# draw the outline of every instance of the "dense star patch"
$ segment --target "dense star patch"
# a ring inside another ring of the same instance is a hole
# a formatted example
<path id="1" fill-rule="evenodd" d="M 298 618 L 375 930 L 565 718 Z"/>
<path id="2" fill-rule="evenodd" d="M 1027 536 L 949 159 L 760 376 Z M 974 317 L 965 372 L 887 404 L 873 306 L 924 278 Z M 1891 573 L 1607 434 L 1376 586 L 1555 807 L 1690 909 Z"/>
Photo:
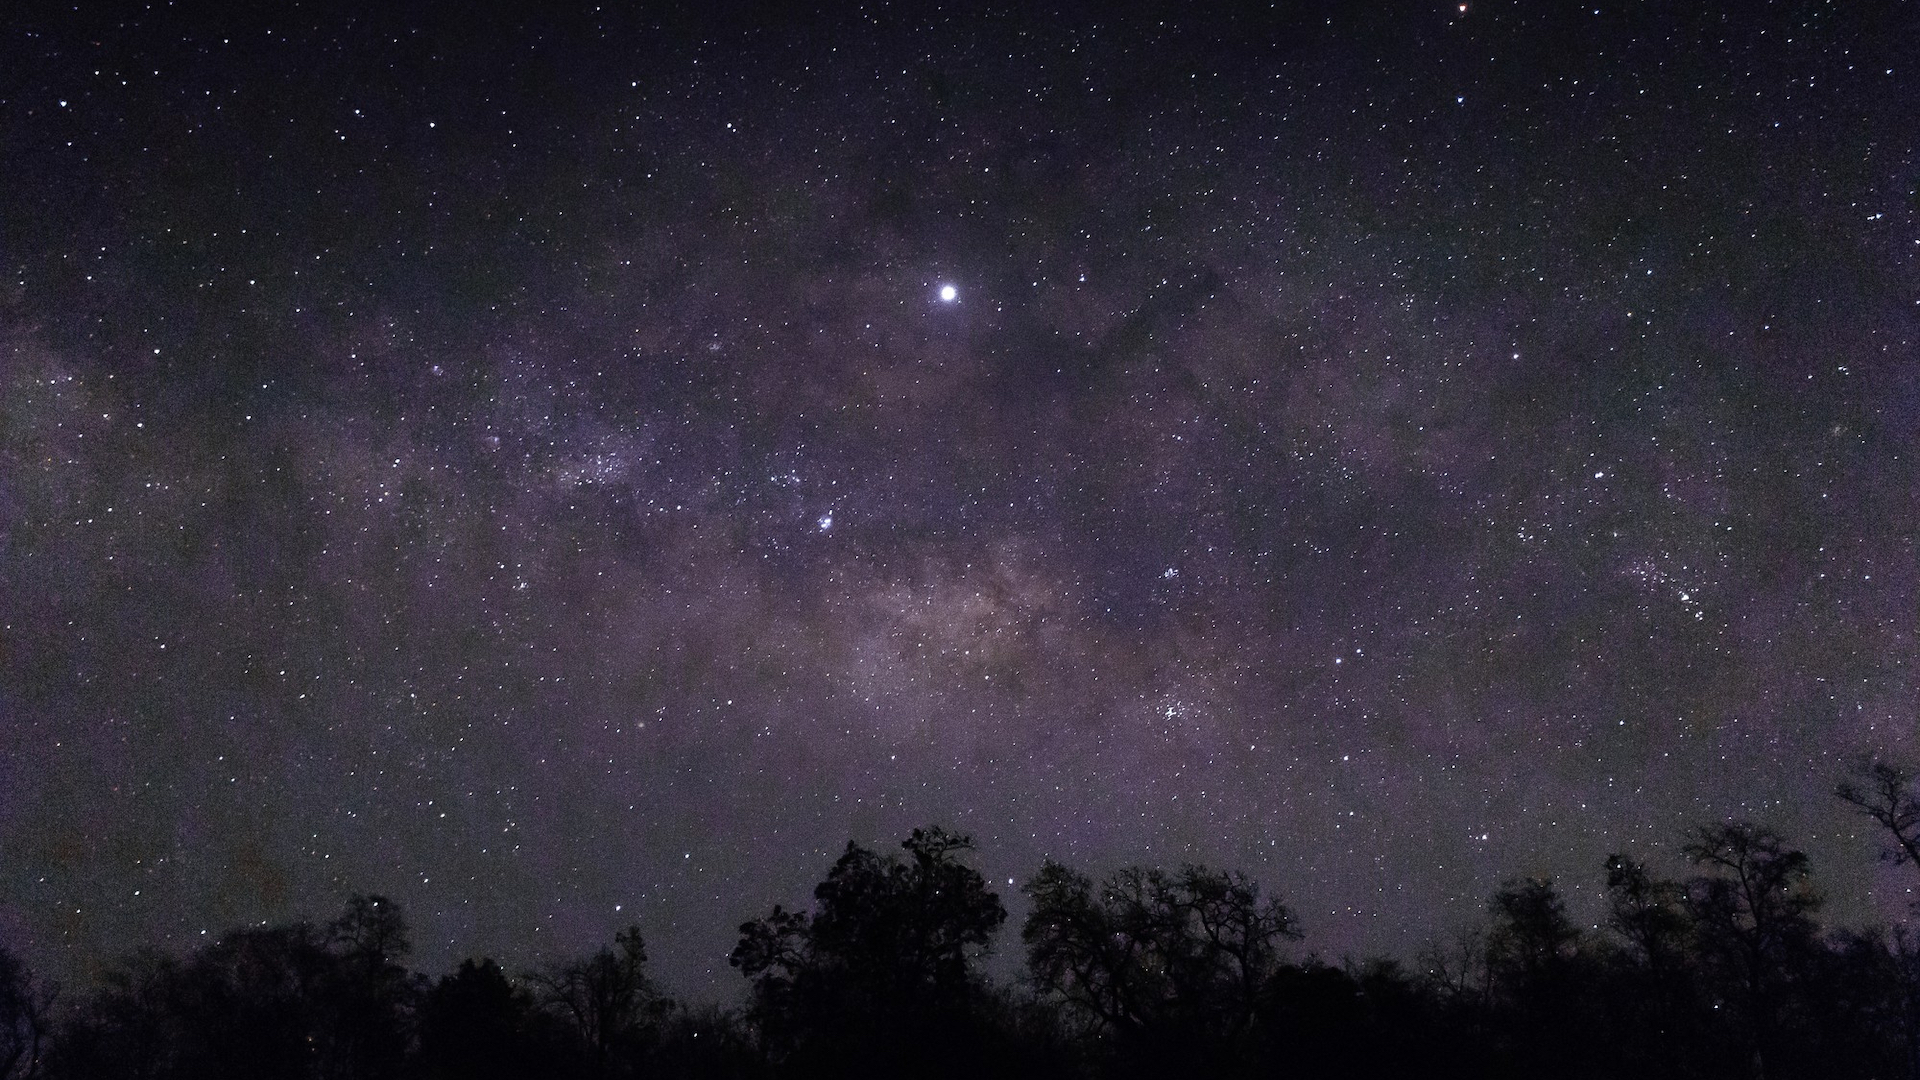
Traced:
<path id="1" fill-rule="evenodd" d="M 1051 858 L 1101 879 L 1126 864 L 1233 866 L 1277 889 L 1315 950 L 1412 953 L 1475 918 L 1504 879 L 1555 876 L 1582 926 L 1602 918 L 1593 871 L 1613 851 L 1679 875 L 1687 830 L 1706 820 L 1762 820 L 1808 852 L 1840 923 L 1903 915 L 1908 880 L 1873 872 L 1868 827 L 1828 793 L 1858 757 L 1915 753 L 1920 394 L 1912 13 L 1803 5 L 1752 13 L 1399 4 L 1378 15 L 1295 7 L 1259 19 L 908 13 L 780 21 L 284 12 L 223 25 L 160 8 L 123 21 L 81 10 L 11 19 L 0 46 L 0 943 L 73 980 L 135 947 L 335 910 L 355 890 L 404 903 L 423 967 L 489 954 L 530 969 L 641 924 L 661 985 L 701 997 L 735 994 L 732 927 L 806 891 L 850 835 L 872 845 L 934 820 L 976 837 L 986 881 L 1024 880 Z"/>

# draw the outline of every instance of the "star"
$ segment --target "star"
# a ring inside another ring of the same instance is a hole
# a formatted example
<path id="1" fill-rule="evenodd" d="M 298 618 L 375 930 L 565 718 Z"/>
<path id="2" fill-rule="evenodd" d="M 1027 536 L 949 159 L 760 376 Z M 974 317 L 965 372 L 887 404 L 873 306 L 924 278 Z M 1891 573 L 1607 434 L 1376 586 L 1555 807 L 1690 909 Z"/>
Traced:
<path id="1" fill-rule="evenodd" d="M 725 20 L 555 16 L 527 37 L 433 32 L 401 5 L 376 27 L 315 10 L 265 65 L 170 24 L 51 17 L 0 45 L 0 64 L 44 88 L 7 123 L 37 167 L 9 177 L 6 286 L 0 302 L 0 739 L 21 763 L 0 786 L 0 846 L 44 882 L 0 889 L 0 944 L 70 984 L 124 954 L 250 921 L 325 914 L 346 891 L 390 892 L 415 922 L 423 972 L 487 951 L 512 968 L 593 949 L 642 913 L 659 981 L 698 1000 L 733 1000 L 746 986 L 724 962 L 741 915 L 807 892 L 847 839 L 887 844 L 931 822 L 976 834 L 983 873 L 1023 880 L 1052 851 L 1092 876 L 1141 860 L 1233 866 L 1309 908 L 1369 916 L 1309 927 L 1305 950 L 1408 956 L 1477 918 L 1502 879 L 1535 872 L 1592 889 L 1598 856 L 1732 815 L 1764 790 L 1831 885 L 1834 925 L 1874 922 L 1870 847 L 1832 794 L 1836 761 L 1910 751 L 1919 438 L 1910 410 L 1913 296 L 1884 268 L 1907 245 L 1878 163 L 1915 84 L 1875 16 L 1831 12 L 1813 44 L 1787 11 L 1756 15 L 1738 40 L 1624 9 L 1522 20 L 1448 0 L 1416 20 L 1266 15 L 1224 33 L 1208 16 L 1134 20 L 832 18 L 775 46 Z M 147 120 L 196 102 L 163 157 Z M 1596 152 L 1592 131 L 1633 132 L 1633 153 Z M 958 312 L 960 272 L 989 290 Z M 285 90 L 345 85 L 368 101 Z M 447 78 L 411 77 L 415 49 Z"/>

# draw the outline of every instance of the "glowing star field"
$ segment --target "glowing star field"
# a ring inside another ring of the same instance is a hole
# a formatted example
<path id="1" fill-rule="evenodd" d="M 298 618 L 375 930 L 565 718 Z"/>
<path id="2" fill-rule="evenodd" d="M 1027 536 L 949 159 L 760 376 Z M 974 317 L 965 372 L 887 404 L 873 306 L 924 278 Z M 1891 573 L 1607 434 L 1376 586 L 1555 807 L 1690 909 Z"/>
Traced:
<path id="1" fill-rule="evenodd" d="M 1626 850 L 1675 875 L 1685 828 L 1737 816 L 1766 821 L 1811 855 L 1837 923 L 1899 916 L 1907 883 L 1874 867 L 1877 838 L 1830 791 L 1862 754 L 1915 755 L 1920 405 L 1920 99 L 1913 10 L 1903 6 L 1444 5 L 1281 5 L 1259 18 L 1140 9 L 1072 16 L 885 6 L 843 16 L 695 17 L 283 9 L 217 22 L 158 8 L 118 21 L 89 7 L 9 17 L 0 46 L 0 941 L 52 976 L 78 980 L 142 943 L 183 948 L 235 924 L 333 913 L 354 889 L 403 903 L 425 971 L 487 954 L 518 970 L 642 925 L 661 982 L 691 996 L 731 1000 L 743 983 L 725 964 L 740 921 L 806 897 L 848 838 L 887 846 L 927 822 L 974 834 L 980 866 L 1021 917 L 1017 888 L 1050 855 L 1096 876 L 1129 862 L 1240 867 L 1297 911 L 1309 950 L 1407 955 L 1477 919 L 1500 880 L 1551 874 L 1589 922 L 1606 853 Z"/>

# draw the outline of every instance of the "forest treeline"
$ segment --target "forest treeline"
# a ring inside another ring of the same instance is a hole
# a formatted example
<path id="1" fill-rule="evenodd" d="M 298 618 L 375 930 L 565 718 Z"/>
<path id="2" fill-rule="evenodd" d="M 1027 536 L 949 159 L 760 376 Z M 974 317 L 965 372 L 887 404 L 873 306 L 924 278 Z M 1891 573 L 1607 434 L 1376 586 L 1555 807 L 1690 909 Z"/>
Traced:
<path id="1" fill-rule="evenodd" d="M 1331 964 L 1305 952 L 1295 914 L 1242 874 L 1198 866 L 1125 868 L 1099 881 L 1049 861 L 1023 886 L 1032 907 L 1017 935 L 1027 963 L 1018 983 L 996 984 L 979 967 L 1009 916 L 968 858 L 971 840 L 937 827 L 915 830 L 894 854 L 850 844 L 816 888 L 810 911 L 772 910 L 742 926 L 730 960 L 746 981 L 745 1004 L 730 1010 L 675 1001 L 650 982 L 641 929 L 630 928 L 590 955 L 521 973 L 475 958 L 436 978 L 407 968 L 408 929 L 401 909 L 381 896 L 354 896 L 335 920 L 239 929 L 184 957 L 148 951 L 122 962 L 89 992 L 64 996 L 0 950 L 0 1079 L 350 1078 L 354 1080 L 904 1077 L 1387 1077 L 1883 1078 L 1920 1076 L 1920 941 L 1905 931 L 1825 928 L 1809 860 L 1768 827 L 1740 821 L 1699 826 L 1685 840 L 1692 875 L 1669 881 L 1622 854 L 1605 860 L 1606 922 L 1596 930 L 1573 924 L 1552 881 L 1512 879 L 1491 896 L 1484 926 L 1405 963 L 1387 958 Z M 1880 826 L 1891 861 L 1920 864 L 1920 798 L 1908 772 L 1874 764 L 1837 791 Z"/>

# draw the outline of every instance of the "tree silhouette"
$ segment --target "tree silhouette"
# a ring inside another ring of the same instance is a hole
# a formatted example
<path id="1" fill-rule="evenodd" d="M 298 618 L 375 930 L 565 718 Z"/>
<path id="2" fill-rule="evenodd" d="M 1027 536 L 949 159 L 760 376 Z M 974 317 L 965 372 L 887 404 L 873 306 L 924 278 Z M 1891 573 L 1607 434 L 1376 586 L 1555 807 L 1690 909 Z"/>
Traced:
<path id="1" fill-rule="evenodd" d="M 236 930 L 180 962 L 161 956 L 144 956 L 106 977 L 106 986 L 77 1012 L 64 1032 L 60 1068 L 67 1076 L 114 1077 L 349 1078 L 368 1080 L 399 1076 L 406 1064 L 416 981 L 400 962 L 407 952 L 405 921 L 397 907 L 382 898 L 354 896 L 343 916 L 321 929 L 306 921 Z"/>
<path id="2" fill-rule="evenodd" d="M 335 1075 L 322 1065 L 323 1047 L 332 1048 L 322 990 L 332 959 L 326 951 L 324 937 L 311 924 L 305 922 L 234 932 L 192 958 L 167 987 L 162 1005 L 179 1032 L 178 1075 L 221 1075 L 239 1078 L 318 1077 Z"/>
<path id="3" fill-rule="evenodd" d="M 1694 829 L 1683 848 L 1698 872 L 1682 885 L 1620 854 L 1606 861 L 1607 936 L 1576 927 L 1550 880 L 1509 879 L 1488 899 L 1488 919 L 1412 975 L 1390 960 L 1286 963 L 1281 952 L 1299 933 L 1290 912 L 1243 875 L 1197 867 L 1123 869 L 1099 883 L 1050 861 L 1025 886 L 1034 906 L 1023 928 L 1029 978 L 1020 986 L 993 986 L 978 968 L 1007 912 L 966 858 L 971 841 L 938 828 L 917 830 L 891 855 L 850 844 L 818 885 L 809 911 L 774 910 L 743 925 L 731 961 L 752 983 L 747 1012 L 680 1007 L 647 980 L 645 942 L 633 927 L 593 954 L 513 981 L 494 962 L 469 960 L 435 982 L 407 970 L 407 921 L 388 899 L 356 895 L 332 922 L 247 926 L 181 957 L 137 954 L 48 1024 L 51 991 L 0 949 L 0 1080 L 268 1080 L 447 1080 L 696 1078 L 778 1080 L 894 1073 L 937 1080 L 990 1076 L 1138 1080 L 1178 1071 L 1237 1080 L 1393 1075 L 1738 1080 L 1858 1080 L 1920 1074 L 1920 948 L 1905 930 L 1822 930 L 1807 857 L 1764 826 L 1738 821 Z M 1905 773 L 1887 772 L 1858 798 L 1907 830 Z"/>
<path id="4" fill-rule="evenodd" d="M 1643 864 L 1618 853 L 1606 860 L 1609 926 L 1626 942 L 1629 955 L 1658 978 L 1678 970 L 1686 961 L 1690 924 L 1685 904 L 1686 892 L 1681 883 L 1654 878 Z"/>
<path id="5" fill-rule="evenodd" d="M 1915 793 L 1912 775 L 1904 768 L 1882 761 L 1874 761 L 1859 769 L 1856 776 L 1839 783 L 1835 795 L 1881 825 L 1894 841 L 1894 847 L 1883 850 L 1883 857 L 1891 862 L 1920 864 L 1920 794 Z"/>
<path id="6" fill-rule="evenodd" d="M 1920 866 L 1920 793 L 1916 793 L 1913 774 L 1904 767 L 1884 761 L 1870 761 L 1836 786 L 1836 796 L 1882 826 L 1894 844 L 1881 850 L 1883 861 Z M 1901 1014 L 1909 1077 L 1920 1080 L 1920 946 L 1903 927 L 1892 940 L 1889 952 L 1897 975 L 1902 1005 Z"/>
<path id="7" fill-rule="evenodd" d="M 1439 1032 L 1427 994 L 1397 963 L 1383 960 L 1337 967 L 1311 960 L 1301 965 L 1280 965 L 1264 986 L 1245 1066 L 1247 1076 L 1282 1076 L 1307 1080 L 1344 1080 L 1353 1076 L 1451 1075 L 1448 1066 L 1456 1054 Z"/>
<path id="8" fill-rule="evenodd" d="M 1006 920 L 1006 910 L 978 872 L 958 860 L 972 845 L 970 838 L 934 827 L 915 830 L 902 845 L 910 859 L 881 855 L 852 842 L 815 891 L 816 909 L 809 915 L 775 907 L 768 917 L 745 923 L 729 961 L 753 983 L 753 1016 L 770 1049 L 794 1071 L 833 1071 L 859 1043 L 874 1053 L 905 1058 L 897 1067 L 912 1071 L 958 1067 L 961 1059 L 928 1057 L 933 1047 L 955 1048 L 956 1024 L 965 1026 L 981 986 L 973 964 L 988 951 L 994 931 Z"/>
<path id="9" fill-rule="evenodd" d="M 418 1058 L 420 1073 L 428 1080 L 506 1080 L 529 1075 L 541 1058 L 531 1025 L 534 1004 L 530 994 L 512 984 L 498 964 L 487 958 L 480 961 L 463 960 L 455 972 L 442 978 L 424 995 L 418 1015 Z"/>
<path id="10" fill-rule="evenodd" d="M 323 1037 L 315 1037 L 321 1075 L 362 1078 L 397 1075 L 401 1071 L 408 1048 L 412 1012 L 424 988 L 403 965 L 412 945 L 402 909 L 383 896 L 355 894 L 348 899 L 345 912 L 326 927 L 325 950 L 333 962 L 327 966 L 320 987 Z"/>
<path id="11" fill-rule="evenodd" d="M 1553 1069 L 1555 1063 L 1576 1062 L 1591 1070 L 1607 1052 L 1605 1015 L 1592 992 L 1598 967 L 1585 939 L 1566 914 L 1564 903 L 1550 879 L 1530 877 L 1504 882 L 1488 903 L 1494 921 L 1487 935 L 1490 1002 L 1504 1036 L 1496 1048 L 1509 1056 L 1524 1074 Z"/>
<path id="12" fill-rule="evenodd" d="M 1697 1076 L 1705 1074 L 1705 1065 L 1694 1052 L 1712 1025 L 1713 1011 L 1701 1009 L 1695 969 L 1695 933 L 1684 884 L 1655 877 L 1643 863 L 1616 853 L 1606 860 L 1608 925 L 1620 943 L 1605 981 L 1613 1017 L 1621 1031 L 1615 1047 L 1633 1071 L 1648 1076 Z"/>
<path id="13" fill-rule="evenodd" d="M 816 955 L 828 956 L 879 989 L 897 993 L 946 995 L 966 986 L 973 958 L 986 952 L 992 935 L 1005 918 L 1005 910 L 977 872 L 955 860 L 955 853 L 971 849 L 971 840 L 936 829 L 915 831 L 902 845 L 912 856 L 910 864 L 882 858 L 853 845 L 814 894 L 819 905 L 811 925 L 810 943 Z"/>
<path id="14" fill-rule="evenodd" d="M 710 1004 L 674 1009 L 663 1022 L 649 1060 L 648 1075 L 686 1080 L 745 1080 L 766 1075 L 765 1062 L 749 1032 L 735 1013 Z"/>
<path id="15" fill-rule="evenodd" d="M 1788 1009 L 1790 992 L 1804 979 L 1807 962 L 1816 944 L 1817 928 L 1812 918 L 1823 902 L 1812 885 L 1809 860 L 1803 852 L 1789 848 L 1778 833 L 1747 821 L 1700 826 L 1682 850 L 1691 862 L 1709 872 L 1689 881 L 1687 905 L 1693 920 L 1707 978 L 1735 1005 L 1747 1023 L 1745 1035 L 1756 1075 L 1763 1075 L 1788 1042 L 1783 1027 L 1793 1019 Z"/>
<path id="16" fill-rule="evenodd" d="M 1489 956 L 1496 979 L 1519 989 L 1535 989 L 1572 960 L 1580 939 L 1551 880 L 1531 877 L 1505 882 L 1489 902 L 1496 921 L 1488 940 Z"/>
<path id="17" fill-rule="evenodd" d="M 103 973 L 99 988 L 80 1004 L 62 1026 L 52 1058 L 54 1075 L 102 1080 L 171 1076 L 185 1036 L 174 1016 L 173 989 L 180 979 L 180 966 L 174 959 L 146 950 Z"/>
<path id="18" fill-rule="evenodd" d="M 0 947 L 0 1080 L 25 1080 L 38 1076 L 46 1054 L 51 1033 L 51 1013 L 56 994 L 55 988 L 37 980 L 22 962 L 8 950 Z"/>
<path id="19" fill-rule="evenodd" d="M 1219 1045 L 1229 1055 L 1254 1022 L 1263 990 L 1279 968 L 1278 945 L 1300 937 L 1291 912 L 1277 900 L 1262 902 L 1257 885 L 1241 875 L 1188 864 L 1176 874 L 1135 866 L 1116 872 L 1096 891 L 1088 878 L 1050 860 L 1025 887 L 1034 904 L 1023 929 L 1030 979 L 1042 992 L 1061 1002 L 1093 1034 L 1114 1034 L 1142 1066 L 1196 1053 L 1201 1046 Z"/>
<path id="20" fill-rule="evenodd" d="M 599 1072 L 610 1075 L 631 1066 L 644 1050 L 648 1031 L 670 1005 L 655 989 L 645 973 L 647 957 L 643 936 L 636 925 L 617 933 L 613 947 L 603 947 L 588 958 L 552 967 L 529 975 L 538 1004 L 568 1025 L 582 1042 Z"/>

